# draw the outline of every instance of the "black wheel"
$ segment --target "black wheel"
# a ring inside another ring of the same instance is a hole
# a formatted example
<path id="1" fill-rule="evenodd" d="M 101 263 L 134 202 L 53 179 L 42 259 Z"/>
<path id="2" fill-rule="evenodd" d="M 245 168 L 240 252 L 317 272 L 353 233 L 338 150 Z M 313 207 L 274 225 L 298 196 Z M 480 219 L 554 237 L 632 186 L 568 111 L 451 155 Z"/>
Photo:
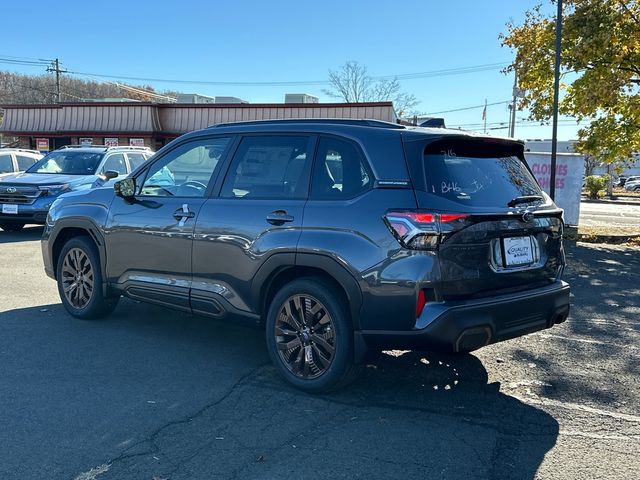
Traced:
<path id="1" fill-rule="evenodd" d="M 319 279 L 311 278 L 303 278 L 285 285 L 275 296 L 269 308 L 266 325 L 266 338 L 270 356 L 280 374 L 289 382 L 298 388 L 309 392 L 316 393 L 330 390 L 346 384 L 353 378 L 355 370 L 353 363 L 353 332 L 345 303 L 339 296 L 332 291 L 332 287 Z"/>
<path id="2" fill-rule="evenodd" d="M 81 236 L 70 239 L 63 247 L 58 260 L 56 274 L 59 294 L 65 308 L 72 316 L 83 319 L 91 319 L 104 317 L 112 312 L 118 303 L 119 297 L 108 297 L 103 294 L 103 283 L 98 251 L 95 245 L 89 238 Z"/>
<path id="3" fill-rule="evenodd" d="M 22 230 L 25 225 L 24 223 L 14 222 L 0 222 L 0 228 L 1 228 L 6 231 L 11 232 L 17 232 Z"/>

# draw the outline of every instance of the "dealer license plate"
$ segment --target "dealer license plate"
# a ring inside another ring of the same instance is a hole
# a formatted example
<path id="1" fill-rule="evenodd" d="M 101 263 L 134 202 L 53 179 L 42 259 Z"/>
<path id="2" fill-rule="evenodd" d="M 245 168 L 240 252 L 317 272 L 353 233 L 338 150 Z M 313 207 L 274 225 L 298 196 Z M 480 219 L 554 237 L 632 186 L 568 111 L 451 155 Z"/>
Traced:
<path id="1" fill-rule="evenodd" d="M 506 266 L 515 266 L 531 264 L 534 260 L 533 255 L 533 251 L 531 237 L 527 236 L 523 237 L 516 237 L 504 238 L 503 241 L 504 257 Z"/>
<path id="2" fill-rule="evenodd" d="M 5 214 L 18 214 L 18 205 L 16 204 L 2 204 L 2 213 Z"/>

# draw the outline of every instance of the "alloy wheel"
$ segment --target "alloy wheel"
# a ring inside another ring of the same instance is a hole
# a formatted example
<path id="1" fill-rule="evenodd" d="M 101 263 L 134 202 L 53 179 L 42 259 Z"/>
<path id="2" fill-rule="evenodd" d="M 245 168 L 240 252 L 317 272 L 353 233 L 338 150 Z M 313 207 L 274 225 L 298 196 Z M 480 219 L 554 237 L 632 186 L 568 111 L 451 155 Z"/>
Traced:
<path id="1" fill-rule="evenodd" d="M 68 302 L 76 309 L 82 309 L 89 303 L 94 289 L 94 272 L 88 255 L 81 248 L 72 248 L 66 253 L 62 267 L 62 277 L 61 281 L 64 294 Z"/>
<path id="2" fill-rule="evenodd" d="M 277 316 L 275 326 L 276 344 L 279 355 L 283 363 L 291 373 L 302 379 L 314 379 L 322 375 L 330 366 L 333 360 L 335 352 L 335 330 L 333 320 L 326 308 L 322 303 L 312 296 L 303 294 L 297 294 L 288 298 L 281 307 Z"/>

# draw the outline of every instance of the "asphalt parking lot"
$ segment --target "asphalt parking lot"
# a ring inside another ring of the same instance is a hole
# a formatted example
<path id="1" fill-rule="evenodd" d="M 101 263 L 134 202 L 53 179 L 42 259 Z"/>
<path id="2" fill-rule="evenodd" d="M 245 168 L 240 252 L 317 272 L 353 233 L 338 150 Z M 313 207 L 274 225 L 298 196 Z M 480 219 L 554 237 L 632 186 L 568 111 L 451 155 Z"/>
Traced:
<path id="1" fill-rule="evenodd" d="M 43 274 L 38 228 L 29 228 L 20 234 L 0 232 L 0 479 L 205 479 L 336 478 L 637 479 L 640 465 L 640 250 L 602 245 L 566 244 L 569 264 L 566 277 L 573 287 L 572 312 L 567 322 L 552 329 L 457 357 L 423 352 L 388 352 L 367 367 L 357 382 L 336 394 L 308 396 L 285 385 L 270 366 L 261 332 L 123 299 L 110 319 L 84 322 L 67 316 L 58 300 L 55 283 Z"/>

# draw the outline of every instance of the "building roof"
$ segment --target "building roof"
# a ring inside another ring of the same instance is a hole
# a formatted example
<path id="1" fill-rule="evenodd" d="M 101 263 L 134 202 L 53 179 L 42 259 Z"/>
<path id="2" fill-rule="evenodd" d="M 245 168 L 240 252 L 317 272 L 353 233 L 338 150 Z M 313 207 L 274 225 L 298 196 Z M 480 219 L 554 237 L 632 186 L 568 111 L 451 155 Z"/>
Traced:
<path id="1" fill-rule="evenodd" d="M 18 135 L 90 135 L 152 135 L 156 134 L 177 135 L 216 124 L 243 121 L 295 118 L 340 118 L 351 119 L 366 118 L 394 122 L 398 120 L 391 102 L 349 103 L 258 104 L 161 104 L 137 102 L 124 103 L 114 102 L 71 103 L 30 105 L 6 105 L 4 119 L 0 127 L 0 133 Z"/>

